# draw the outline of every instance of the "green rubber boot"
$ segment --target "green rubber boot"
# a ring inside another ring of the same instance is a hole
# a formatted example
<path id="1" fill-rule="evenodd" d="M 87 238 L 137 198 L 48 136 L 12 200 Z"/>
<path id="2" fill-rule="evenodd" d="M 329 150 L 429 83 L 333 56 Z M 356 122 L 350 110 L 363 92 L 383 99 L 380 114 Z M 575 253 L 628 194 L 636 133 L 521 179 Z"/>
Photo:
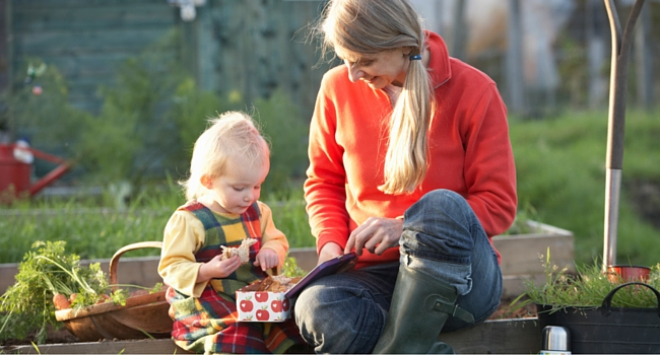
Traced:
<path id="1" fill-rule="evenodd" d="M 395 353 L 403 354 L 410 353 L 421 354 L 432 353 L 454 353 L 453 349 L 448 345 L 438 340 L 438 336 L 450 315 L 458 317 L 468 322 L 474 322 L 472 315 L 466 311 L 456 306 L 457 293 L 455 287 L 422 273 L 401 265 L 399 271 L 391 305 L 384 329 L 373 351 L 374 354 Z"/>

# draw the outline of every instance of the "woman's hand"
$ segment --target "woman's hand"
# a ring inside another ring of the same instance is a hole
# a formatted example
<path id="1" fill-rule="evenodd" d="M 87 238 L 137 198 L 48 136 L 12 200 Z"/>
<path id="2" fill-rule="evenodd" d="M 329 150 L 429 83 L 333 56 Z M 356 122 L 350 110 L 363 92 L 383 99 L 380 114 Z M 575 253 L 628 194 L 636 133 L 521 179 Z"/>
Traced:
<path id="1" fill-rule="evenodd" d="M 241 263 L 240 258 L 236 255 L 228 259 L 222 260 L 222 255 L 217 255 L 207 262 L 202 264 L 198 272 L 197 282 L 201 282 L 209 280 L 213 278 L 225 278 L 230 275 L 240 267 Z"/>
<path id="2" fill-rule="evenodd" d="M 403 220 L 399 219 L 394 219 L 379 217 L 370 217 L 361 225 L 356 228 L 350 235 L 345 248 L 345 253 L 351 252 L 354 248 L 357 254 L 361 256 L 363 248 L 374 254 L 380 255 L 386 250 L 391 247 L 397 246 L 402 233 L 403 225 Z"/>
<path id="3" fill-rule="evenodd" d="M 259 252 L 256 257 L 256 261 L 254 263 L 255 266 L 261 266 L 262 272 L 267 270 L 278 266 L 279 262 L 279 257 L 275 251 L 271 249 L 266 248 L 262 248 Z"/>
<path id="4" fill-rule="evenodd" d="M 332 242 L 327 242 L 320 251 L 317 266 L 324 262 L 331 259 L 338 257 L 344 254 L 343 250 L 342 250 L 341 246 L 336 243 Z"/>

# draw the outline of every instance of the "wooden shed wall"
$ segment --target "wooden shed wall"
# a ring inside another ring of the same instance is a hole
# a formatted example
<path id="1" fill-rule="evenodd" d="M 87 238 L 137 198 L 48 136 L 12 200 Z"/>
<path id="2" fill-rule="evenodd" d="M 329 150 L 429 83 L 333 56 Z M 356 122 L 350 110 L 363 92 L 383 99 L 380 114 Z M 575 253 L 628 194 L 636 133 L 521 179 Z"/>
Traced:
<path id="1" fill-rule="evenodd" d="M 70 85 L 70 102 L 75 106 L 95 113 L 102 103 L 98 93 L 98 85 L 110 85 L 114 82 L 118 65 L 127 58 L 137 55 L 147 46 L 161 38 L 172 28 L 179 27 L 184 35 L 180 48 L 186 60 L 185 64 L 196 76 L 201 88 L 223 93 L 238 89 L 248 105 L 257 97 L 266 97 L 277 87 L 289 93 L 304 115 L 311 115 L 320 78 L 327 67 L 313 68 L 318 60 L 318 52 L 313 44 L 305 43 L 304 26 L 316 19 L 323 5 L 321 1 L 254 0 L 207 0 L 205 5 L 197 9 L 197 18 L 191 22 L 182 22 L 179 17 L 179 9 L 171 5 L 165 0 L 4 0 L 10 2 L 11 20 L 11 64 L 15 71 L 27 57 L 37 57 L 58 68 Z M 26 74 L 14 71 L 14 76 L 20 77 Z"/>
<path id="2" fill-rule="evenodd" d="M 213 0 L 198 11 L 198 19 L 192 24 L 196 49 L 190 52 L 197 54 L 196 71 L 201 88 L 223 92 L 237 90 L 243 94 L 247 103 L 258 97 L 267 97 L 274 89 L 279 88 L 290 94 L 293 99 L 300 107 L 304 115 L 311 116 L 319 83 L 328 65 L 317 66 L 319 52 L 314 44 L 306 43 L 306 25 L 314 22 L 321 11 L 323 1 L 291 1 L 275 0 L 253 1 Z"/>
<path id="3" fill-rule="evenodd" d="M 20 77 L 26 73 L 17 72 L 25 58 L 38 57 L 48 64 L 56 66 L 70 85 L 70 101 L 74 106 L 92 111 L 97 110 L 101 103 L 97 93 L 98 86 L 113 84 L 117 66 L 124 60 L 139 53 L 144 47 L 162 37 L 176 22 L 176 11 L 162 0 L 11 0 L 13 52 L 12 64 L 15 69 L 14 75 Z"/>

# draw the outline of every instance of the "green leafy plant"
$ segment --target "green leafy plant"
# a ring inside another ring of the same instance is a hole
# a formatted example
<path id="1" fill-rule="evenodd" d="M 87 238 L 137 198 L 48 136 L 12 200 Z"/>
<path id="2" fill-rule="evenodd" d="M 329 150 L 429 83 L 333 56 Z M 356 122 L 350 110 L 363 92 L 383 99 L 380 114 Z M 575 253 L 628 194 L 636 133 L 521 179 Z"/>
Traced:
<path id="1" fill-rule="evenodd" d="M 302 277 L 306 275 L 307 273 L 297 265 L 297 260 L 293 257 L 286 257 L 284 265 L 282 269 L 282 274 L 288 277 Z"/>
<path id="2" fill-rule="evenodd" d="M 551 263 L 549 248 L 545 258 L 545 283 L 538 284 L 532 279 L 523 279 L 524 293 L 512 301 L 511 306 L 512 312 L 533 303 L 550 306 L 552 312 L 569 307 L 599 307 L 609 292 L 617 286 L 625 282 L 620 277 L 613 281 L 602 270 L 600 265 L 596 262 L 590 265 L 577 266 L 575 275 L 568 273 L 566 269 L 560 269 Z M 612 307 L 651 308 L 658 307 L 655 295 L 648 288 L 626 287 L 617 292 L 612 301 Z M 652 267 L 649 277 L 645 282 L 656 289 L 660 289 L 660 263 Z"/>
<path id="3" fill-rule="evenodd" d="M 33 332 L 37 344 L 45 342 L 47 326 L 51 325 L 58 329 L 61 325 L 55 318 L 56 302 L 70 303 L 74 311 L 93 304 L 110 300 L 119 304 L 125 304 L 127 291 L 119 289 L 112 292 L 107 277 L 100 267 L 100 263 L 92 263 L 87 266 L 82 266 L 78 255 L 65 252 L 65 242 L 39 242 L 34 243 L 31 250 L 25 254 L 23 261 L 19 264 L 16 282 L 0 298 L 0 340 L 12 338 L 23 339 Z"/>
<path id="4" fill-rule="evenodd" d="M 518 211 L 513 223 L 511 227 L 501 235 L 512 235 L 527 234 L 533 232 L 533 228 L 530 226 L 529 222 L 533 220 L 537 222 L 541 222 L 538 219 L 538 215 L 534 207 L 530 204 L 526 203 L 523 208 Z"/>

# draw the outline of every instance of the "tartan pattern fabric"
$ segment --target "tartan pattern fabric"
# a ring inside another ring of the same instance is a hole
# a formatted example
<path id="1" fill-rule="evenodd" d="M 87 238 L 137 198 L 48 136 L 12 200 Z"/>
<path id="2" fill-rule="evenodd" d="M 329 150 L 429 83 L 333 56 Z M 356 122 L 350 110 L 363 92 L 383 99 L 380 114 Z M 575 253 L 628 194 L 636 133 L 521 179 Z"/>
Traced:
<path id="1" fill-rule="evenodd" d="M 209 209 L 200 203 L 194 201 L 180 208 L 189 211 L 202 222 L 205 230 L 205 245 L 195 254 L 196 262 L 206 262 L 222 252 L 221 246 L 238 247 L 244 239 L 249 238 L 257 239 L 256 243 L 250 247 L 250 261 L 254 261 L 261 247 L 261 238 L 260 211 L 256 202 L 248 208 L 246 212 L 236 218 L 232 218 L 216 215 Z M 231 275 L 223 279 L 214 279 L 211 283 L 216 291 L 232 295 L 241 287 L 267 276 L 260 268 L 254 268 L 251 262 L 240 267 Z"/>
<path id="2" fill-rule="evenodd" d="M 243 239 L 250 237 L 259 240 L 250 249 L 250 263 L 243 265 L 235 272 L 225 279 L 217 279 L 211 280 L 198 299 L 182 294 L 170 287 L 167 291 L 167 299 L 170 304 L 169 315 L 174 321 L 172 337 L 177 345 L 188 351 L 211 353 L 282 353 L 295 344 L 304 344 L 297 327 L 291 318 L 282 323 L 248 323 L 238 322 L 235 295 L 237 289 L 266 276 L 261 270 L 252 265 L 261 244 L 259 207 L 256 203 L 237 219 L 231 219 L 218 216 L 201 204 L 194 202 L 181 208 L 192 212 L 202 223 L 206 232 L 205 245 L 195 255 L 197 262 L 206 262 L 222 252 L 220 245 L 238 246 Z"/>

